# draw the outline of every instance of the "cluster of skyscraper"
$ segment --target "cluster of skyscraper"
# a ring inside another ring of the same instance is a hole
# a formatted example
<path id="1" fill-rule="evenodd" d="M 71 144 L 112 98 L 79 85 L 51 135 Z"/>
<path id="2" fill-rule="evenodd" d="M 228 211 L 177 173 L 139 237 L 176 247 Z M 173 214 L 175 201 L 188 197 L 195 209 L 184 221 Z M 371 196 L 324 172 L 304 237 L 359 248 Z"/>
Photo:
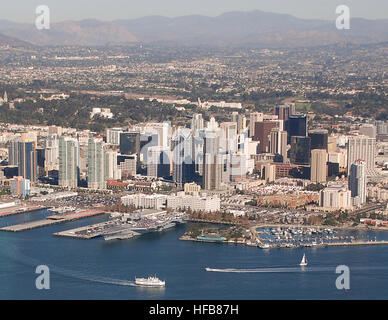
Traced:
<path id="1" fill-rule="evenodd" d="M 192 118 L 190 128 L 173 126 L 168 123 L 149 123 L 134 125 L 127 129 L 119 128 L 107 129 L 105 138 L 93 136 L 88 132 L 62 134 L 62 128 L 52 126 L 44 140 L 44 148 L 37 148 L 37 138 L 25 133 L 18 139 L 11 142 L 9 146 L 9 164 L 18 166 L 18 175 L 34 183 L 37 179 L 39 168 L 44 167 L 44 175 L 53 170 L 58 170 L 58 184 L 63 187 L 74 188 L 87 183 L 87 187 L 93 189 L 105 189 L 109 180 L 126 179 L 137 174 L 155 178 L 162 178 L 174 181 L 178 187 L 183 188 L 184 184 L 194 182 L 201 185 L 204 190 L 219 190 L 226 189 L 229 182 L 238 180 L 253 172 L 255 165 L 263 159 L 272 159 L 261 168 L 262 176 L 271 181 L 275 179 L 278 171 L 296 169 L 301 172 L 314 183 L 324 183 L 329 175 L 338 173 L 339 163 L 343 162 L 343 169 L 347 165 L 349 180 L 349 188 L 356 203 L 365 203 L 366 176 L 374 174 L 375 140 L 376 128 L 365 123 L 360 130 L 361 135 L 348 137 L 346 153 L 337 152 L 337 144 L 328 135 L 328 131 L 321 129 L 307 130 L 307 115 L 296 114 L 294 104 L 274 106 L 274 114 L 264 114 L 256 111 L 249 114 L 249 127 L 245 115 L 237 112 L 231 114 L 230 121 L 218 123 L 212 115 L 206 122 L 201 114 L 194 114 Z M 347 160 L 338 160 L 342 154 Z"/>

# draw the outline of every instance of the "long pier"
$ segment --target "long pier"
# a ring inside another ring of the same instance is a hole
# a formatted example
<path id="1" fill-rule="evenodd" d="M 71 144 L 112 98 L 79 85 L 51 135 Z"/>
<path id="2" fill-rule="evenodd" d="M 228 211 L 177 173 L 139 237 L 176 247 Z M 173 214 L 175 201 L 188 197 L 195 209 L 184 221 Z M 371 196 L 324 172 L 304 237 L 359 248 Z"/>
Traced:
<path id="1" fill-rule="evenodd" d="M 33 221 L 25 223 L 8 226 L 0 228 L 0 231 L 19 232 L 33 229 L 52 225 L 62 223 L 68 222 L 80 219 L 97 215 L 105 213 L 105 211 L 99 210 L 86 210 L 82 211 L 74 212 L 73 213 L 62 215 L 56 215 L 50 216 L 45 219 Z"/>
<path id="2" fill-rule="evenodd" d="M 72 229 L 62 231 L 54 233 L 53 235 L 58 236 L 75 238 L 82 239 L 90 239 L 101 236 L 107 234 L 113 234 L 122 232 L 129 229 L 127 227 L 123 227 L 117 226 L 115 221 L 108 221 Z"/>
<path id="3" fill-rule="evenodd" d="M 42 210 L 48 209 L 51 207 L 43 206 L 32 206 L 28 207 L 22 206 L 17 206 L 13 207 L 7 208 L 7 210 L 0 210 L 0 218 L 9 216 L 14 215 L 32 212 Z"/>

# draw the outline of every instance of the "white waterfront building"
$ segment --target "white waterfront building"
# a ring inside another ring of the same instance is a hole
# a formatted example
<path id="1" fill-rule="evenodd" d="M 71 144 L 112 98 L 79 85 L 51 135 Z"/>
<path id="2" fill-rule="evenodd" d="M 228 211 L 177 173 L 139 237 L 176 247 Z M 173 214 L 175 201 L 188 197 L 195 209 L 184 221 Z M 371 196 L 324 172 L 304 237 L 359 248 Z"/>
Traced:
<path id="1" fill-rule="evenodd" d="M 319 201 L 320 207 L 322 207 L 330 210 L 331 209 L 337 210 L 342 209 L 350 209 L 352 206 L 351 192 L 344 184 L 338 183 L 340 184 L 332 184 L 320 191 L 319 197 Z"/>
<path id="2" fill-rule="evenodd" d="M 178 192 L 177 195 L 169 195 L 167 198 L 167 207 L 174 210 L 185 209 L 189 209 L 193 211 L 215 212 L 220 210 L 220 198 L 215 196 L 211 197 L 207 196 L 197 196 L 187 195 L 183 192 Z"/>
<path id="3" fill-rule="evenodd" d="M 161 210 L 165 207 L 167 198 L 167 195 L 158 194 L 146 195 L 148 194 L 139 193 L 135 194 L 127 195 L 120 198 L 123 205 L 129 206 L 132 205 L 136 207 L 136 208 L 151 209 Z"/>

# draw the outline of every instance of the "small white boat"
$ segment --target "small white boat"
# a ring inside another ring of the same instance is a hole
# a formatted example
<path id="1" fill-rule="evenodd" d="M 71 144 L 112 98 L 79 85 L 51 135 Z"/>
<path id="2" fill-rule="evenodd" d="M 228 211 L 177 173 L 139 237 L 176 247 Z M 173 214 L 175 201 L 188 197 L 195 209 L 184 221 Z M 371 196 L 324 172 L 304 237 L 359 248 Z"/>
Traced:
<path id="1" fill-rule="evenodd" d="M 135 284 L 139 286 L 150 287 L 164 287 L 165 285 L 165 281 L 162 281 L 160 280 L 156 277 L 149 277 L 147 278 L 135 278 Z"/>
<path id="2" fill-rule="evenodd" d="M 300 263 L 300 266 L 307 266 L 308 262 L 307 263 L 307 259 L 305 255 L 306 254 L 304 254 L 302 259 Z"/>

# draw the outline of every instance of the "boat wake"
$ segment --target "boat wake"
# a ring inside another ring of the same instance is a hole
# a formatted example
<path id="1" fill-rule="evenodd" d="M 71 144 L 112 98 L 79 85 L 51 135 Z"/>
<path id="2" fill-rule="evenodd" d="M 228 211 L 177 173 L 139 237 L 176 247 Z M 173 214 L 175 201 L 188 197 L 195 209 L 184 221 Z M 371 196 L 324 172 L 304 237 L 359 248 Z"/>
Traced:
<path id="1" fill-rule="evenodd" d="M 12 259 L 24 265 L 36 267 L 43 264 L 49 267 L 50 272 L 67 277 L 72 278 L 88 281 L 109 284 L 125 286 L 136 286 L 135 282 L 121 279 L 91 275 L 86 274 L 82 272 L 63 268 L 53 265 L 42 262 L 30 257 L 24 255 L 19 252 L 15 247 L 11 249 L 9 245 L 7 250 L 2 250 L 2 252 Z"/>
<path id="2" fill-rule="evenodd" d="M 336 267 L 307 267 L 301 266 L 303 267 L 286 267 L 262 268 L 244 269 L 226 268 L 222 269 L 212 268 L 204 268 L 208 272 L 233 273 L 287 273 L 310 272 L 335 272 Z M 388 267 L 350 267 L 351 270 L 384 270 L 388 269 Z"/>
<path id="3" fill-rule="evenodd" d="M 284 273 L 295 272 L 308 271 L 312 271 L 313 268 L 309 267 L 309 268 L 291 267 L 286 268 L 286 267 L 282 268 L 265 268 L 243 269 L 238 269 L 230 268 L 220 269 L 210 268 L 206 268 L 206 271 L 211 272 L 215 272 L 234 273 Z M 318 271 L 323 271 L 334 270 L 331 268 L 319 268 L 320 270 Z"/>

